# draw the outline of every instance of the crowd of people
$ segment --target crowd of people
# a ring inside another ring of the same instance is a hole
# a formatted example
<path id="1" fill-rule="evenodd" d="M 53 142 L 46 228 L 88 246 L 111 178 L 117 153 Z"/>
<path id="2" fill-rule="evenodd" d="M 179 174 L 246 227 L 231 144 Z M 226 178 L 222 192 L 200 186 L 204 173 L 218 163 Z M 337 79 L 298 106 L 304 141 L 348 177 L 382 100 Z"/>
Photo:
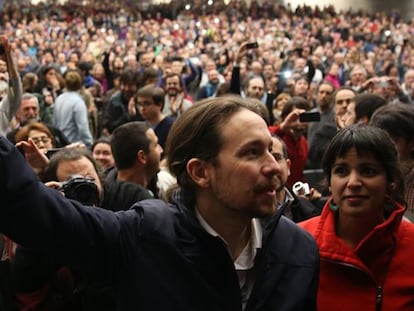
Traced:
<path id="1" fill-rule="evenodd" d="M 414 20 L 404 20 L 398 12 L 336 11 L 334 7 L 285 6 L 267 1 L 195 1 L 150 5 L 129 1 L 87 1 L 47 2 L 34 5 L 24 1 L 6 3 L 0 16 L 0 135 L 0 170 L 0 194 L 10 203 L 0 209 L 0 280 L 0 311 L 7 310 L 209 310 L 351 310 L 357 308 L 383 310 L 412 310 L 414 306 L 414 279 L 410 245 L 414 237 L 414 92 Z M 354 295 L 352 302 L 344 292 Z"/>

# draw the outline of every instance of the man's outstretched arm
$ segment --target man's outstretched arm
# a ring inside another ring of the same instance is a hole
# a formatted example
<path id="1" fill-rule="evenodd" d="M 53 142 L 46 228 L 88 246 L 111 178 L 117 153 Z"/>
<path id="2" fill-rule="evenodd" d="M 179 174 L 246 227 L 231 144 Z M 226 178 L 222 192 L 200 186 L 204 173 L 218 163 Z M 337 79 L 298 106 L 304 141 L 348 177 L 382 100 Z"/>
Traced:
<path id="1" fill-rule="evenodd" d="M 19 244 L 26 247 L 44 249 L 53 254 L 63 263 L 73 264 L 83 269 L 88 269 L 92 267 L 101 270 L 113 259 L 107 254 L 115 254 L 116 245 L 120 231 L 119 217 L 112 212 L 103 209 L 83 206 L 78 202 L 66 199 L 59 191 L 49 188 L 42 184 L 23 156 L 4 136 L 0 136 L 0 195 L 3 201 L 0 207 L 0 231 Z M 96 267 L 103 258 L 108 262 L 102 262 L 102 267 Z"/>

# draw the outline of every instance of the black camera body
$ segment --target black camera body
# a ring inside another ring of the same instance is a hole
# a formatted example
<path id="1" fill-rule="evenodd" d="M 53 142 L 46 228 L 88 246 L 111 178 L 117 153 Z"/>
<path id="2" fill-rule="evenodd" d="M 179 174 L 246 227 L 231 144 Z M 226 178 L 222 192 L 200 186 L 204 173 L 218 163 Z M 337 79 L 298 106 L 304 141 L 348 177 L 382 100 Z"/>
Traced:
<path id="1" fill-rule="evenodd" d="M 61 183 L 60 190 L 64 192 L 65 197 L 70 199 L 75 200 L 85 205 L 98 205 L 99 201 L 99 194 L 97 186 L 93 178 L 86 178 L 80 175 L 72 175 L 70 179 L 66 181 Z"/>

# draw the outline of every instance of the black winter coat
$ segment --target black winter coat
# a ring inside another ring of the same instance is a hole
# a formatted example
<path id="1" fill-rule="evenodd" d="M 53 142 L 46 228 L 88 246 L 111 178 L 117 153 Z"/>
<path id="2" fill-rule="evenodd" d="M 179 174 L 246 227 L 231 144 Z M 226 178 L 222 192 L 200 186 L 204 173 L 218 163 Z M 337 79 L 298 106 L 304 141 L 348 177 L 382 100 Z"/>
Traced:
<path id="1" fill-rule="evenodd" d="M 176 200 L 171 206 L 159 200 L 147 200 L 137 203 L 131 210 L 114 212 L 98 208 L 85 207 L 78 203 L 65 198 L 57 191 L 46 187 L 39 181 L 16 148 L 3 138 L 0 138 L 0 195 L 7 204 L 0 205 L 0 231 L 21 245 L 34 248 L 47 248 L 58 260 L 92 277 L 109 281 L 114 286 L 117 299 L 118 310 L 170 310 L 225 311 L 242 309 L 240 288 L 233 262 L 226 248 L 221 240 L 208 234 L 199 224 L 193 209 Z M 279 223 L 274 216 L 263 220 L 263 247 L 259 250 L 255 260 L 256 280 L 245 310 L 302 311 L 316 310 L 316 300 L 319 270 L 319 256 L 315 241 L 311 236 L 285 217 L 281 217 Z"/>

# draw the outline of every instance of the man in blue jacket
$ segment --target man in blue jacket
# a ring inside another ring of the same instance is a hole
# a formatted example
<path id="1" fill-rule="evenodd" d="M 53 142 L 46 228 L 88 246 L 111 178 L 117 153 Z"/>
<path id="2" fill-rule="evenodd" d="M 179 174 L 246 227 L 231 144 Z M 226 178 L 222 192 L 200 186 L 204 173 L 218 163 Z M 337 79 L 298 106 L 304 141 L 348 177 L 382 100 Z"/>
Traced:
<path id="1" fill-rule="evenodd" d="M 0 196 L 9 203 L 0 206 L 0 231 L 21 245 L 33 248 L 42 248 L 54 255 L 56 260 L 79 269 L 91 277 L 110 282 L 115 290 L 119 310 L 304 310 L 315 310 L 319 268 L 318 252 L 314 240 L 276 209 L 276 189 L 280 182 L 278 175 L 281 167 L 271 154 L 272 138 L 263 119 L 248 108 L 247 100 L 229 96 L 210 99 L 198 103 L 183 113 L 173 126 L 166 147 L 169 169 L 177 178 L 179 187 L 173 195 L 171 205 L 154 199 L 138 202 L 128 211 L 113 212 L 101 209 L 85 207 L 76 202 L 65 199 L 62 195 L 40 183 L 20 154 L 6 139 L 0 137 Z"/>

